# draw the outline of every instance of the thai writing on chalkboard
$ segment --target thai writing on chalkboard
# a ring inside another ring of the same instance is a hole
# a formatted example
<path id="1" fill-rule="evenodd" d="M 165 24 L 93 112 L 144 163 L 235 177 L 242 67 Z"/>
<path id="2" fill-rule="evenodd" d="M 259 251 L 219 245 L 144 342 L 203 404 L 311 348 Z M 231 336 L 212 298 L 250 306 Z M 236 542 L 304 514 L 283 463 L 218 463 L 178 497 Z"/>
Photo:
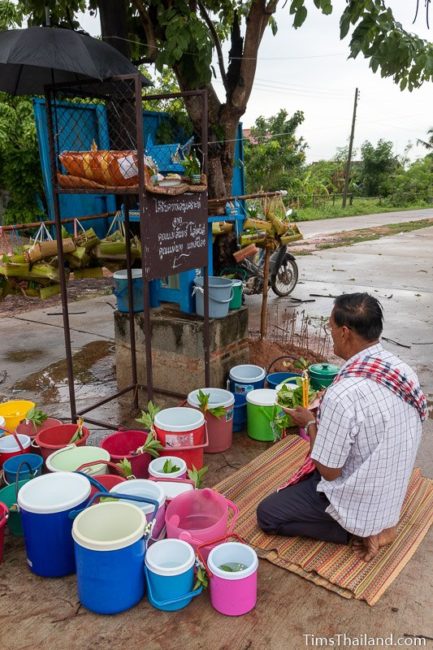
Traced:
<path id="1" fill-rule="evenodd" d="M 145 276 L 146 280 L 157 279 L 207 265 L 207 239 L 208 235 L 207 214 L 207 193 L 191 193 L 176 196 L 154 197 L 148 199 L 145 217 L 145 229 L 146 233 L 144 242 L 145 264 Z"/>

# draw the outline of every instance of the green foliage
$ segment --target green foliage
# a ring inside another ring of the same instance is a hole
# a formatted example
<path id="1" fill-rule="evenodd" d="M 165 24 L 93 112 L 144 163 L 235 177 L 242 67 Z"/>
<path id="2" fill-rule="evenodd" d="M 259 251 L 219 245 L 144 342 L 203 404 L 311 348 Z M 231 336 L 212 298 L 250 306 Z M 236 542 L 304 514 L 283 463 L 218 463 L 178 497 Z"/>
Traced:
<path id="1" fill-rule="evenodd" d="M 159 452 L 163 450 L 164 448 L 160 441 L 156 439 L 154 432 L 150 431 L 148 434 L 144 444 L 136 449 L 135 454 L 140 454 L 147 453 L 154 458 L 159 457 Z"/>
<path id="2" fill-rule="evenodd" d="M 40 426 L 44 422 L 48 419 L 48 415 L 46 414 L 40 409 L 35 406 L 27 412 L 26 416 L 26 420 L 31 423 L 36 427 Z"/>
<path id="3" fill-rule="evenodd" d="M 208 467 L 204 465 L 201 469 L 197 470 L 193 464 L 192 468 L 187 471 L 188 476 L 194 483 L 196 489 L 200 488 L 203 483 L 204 477 L 208 471 Z"/>
<path id="4" fill-rule="evenodd" d="M 204 567 L 200 565 L 197 569 L 196 575 L 195 577 L 196 579 L 194 584 L 193 589 L 194 590 L 198 589 L 201 585 L 205 590 L 208 586 L 208 578 L 207 573 Z"/>
<path id="5" fill-rule="evenodd" d="M 154 421 L 156 415 L 161 409 L 157 406 L 150 400 L 147 405 L 147 411 L 142 410 L 140 417 L 135 420 L 145 426 L 148 431 L 153 431 L 153 427 Z"/>
<path id="6" fill-rule="evenodd" d="M 224 416 L 226 412 L 224 407 L 219 407 L 209 408 L 208 404 L 209 402 L 210 394 L 206 393 L 199 389 L 197 396 L 202 414 L 208 412 L 215 417 L 220 418 Z"/>
<path id="7" fill-rule="evenodd" d="M 173 463 L 171 459 L 167 459 L 164 463 L 162 470 L 163 473 L 172 473 L 180 470 L 180 467 Z"/>
<path id="8" fill-rule="evenodd" d="M 123 458 L 120 462 L 116 463 L 116 465 L 119 469 L 123 477 L 126 478 L 133 476 L 132 467 L 131 463 L 130 462 L 127 458 Z"/>
<path id="9" fill-rule="evenodd" d="M 362 164 L 360 172 L 360 180 L 362 187 L 362 193 L 367 196 L 386 196 L 390 192 L 392 180 L 392 174 L 401 167 L 398 156 L 393 153 L 393 143 L 389 141 L 385 141 L 381 139 L 376 146 L 367 141 L 361 146 Z"/>
<path id="10" fill-rule="evenodd" d="M 290 119 L 286 110 L 281 109 L 277 115 L 267 118 L 260 116 L 251 129 L 250 140 L 244 140 L 244 157 L 247 181 L 247 192 L 253 192 L 262 189 L 266 191 L 272 191 L 280 189 L 288 189 L 293 183 L 305 159 L 305 150 L 307 146 L 302 137 L 296 137 L 296 130 L 304 120 L 303 111 L 296 111 Z"/>
<path id="11" fill-rule="evenodd" d="M 400 168 L 392 177 L 388 196 L 386 200 L 390 205 L 408 206 L 421 201 L 431 204 L 433 197 L 433 159 L 427 155 L 424 159 L 415 161 L 407 170 Z"/>
<path id="12" fill-rule="evenodd" d="M 44 212 L 38 203 L 38 196 L 44 195 L 43 186 L 32 103 L 30 99 L 23 97 L 12 97 L 0 92 L 0 188 L 9 193 L 9 200 L 4 217 L 4 224 L 27 223 L 40 220 L 44 216 Z"/>

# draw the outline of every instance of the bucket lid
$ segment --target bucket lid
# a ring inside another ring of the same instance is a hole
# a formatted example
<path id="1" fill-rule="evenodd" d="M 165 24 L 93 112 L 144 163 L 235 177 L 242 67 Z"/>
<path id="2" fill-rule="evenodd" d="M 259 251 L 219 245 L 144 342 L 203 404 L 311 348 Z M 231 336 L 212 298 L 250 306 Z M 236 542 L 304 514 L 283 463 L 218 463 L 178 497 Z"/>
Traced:
<path id="1" fill-rule="evenodd" d="M 199 411 L 195 409 L 186 407 L 171 407 L 173 408 L 164 409 L 158 412 L 155 416 L 154 421 L 154 425 L 160 429 L 175 432 L 188 432 L 203 425 L 205 420 L 204 415 Z"/>
<path id="2" fill-rule="evenodd" d="M 160 507 L 164 504 L 166 499 L 164 491 L 158 483 L 145 479 L 130 479 L 114 486 L 109 491 L 125 495 L 137 496 L 152 499 L 158 502 Z M 146 514 L 150 513 L 154 510 L 154 506 L 151 504 L 142 503 L 131 500 L 131 503 L 140 508 Z"/>
<path id="3" fill-rule="evenodd" d="M 263 406 L 272 406 L 275 404 L 277 391 L 274 389 L 258 389 L 251 391 L 246 394 L 246 401 L 254 405 Z"/>
<path id="4" fill-rule="evenodd" d="M 126 269 L 124 270 L 119 270 L 114 272 L 113 275 L 113 279 L 118 280 L 127 280 L 127 271 Z M 131 275 L 132 279 L 142 278 L 142 270 L 140 269 L 131 269 Z"/>
<path id="5" fill-rule="evenodd" d="M 309 366 L 308 370 L 311 375 L 318 378 L 330 378 L 336 376 L 340 370 L 340 367 L 336 365 L 328 363 L 320 363 Z"/>
<path id="6" fill-rule="evenodd" d="M 91 550 L 100 551 L 110 551 L 122 549 L 133 544 L 143 537 L 146 523 L 145 513 L 136 506 L 126 502 L 114 501 L 96 504 L 84 510 L 75 518 L 72 528 L 72 537 L 77 544 Z"/>
<path id="7" fill-rule="evenodd" d="M 193 547 L 188 543 L 175 537 L 154 542 L 146 551 L 145 560 L 146 567 L 152 572 L 158 575 L 167 576 L 179 575 L 191 569 L 195 562 L 195 553 Z"/>
<path id="8" fill-rule="evenodd" d="M 0 438 L 0 453 L 12 453 L 22 451 L 14 435 L 7 435 Z M 29 436 L 22 434 L 16 434 L 23 448 L 25 449 L 29 447 L 31 443 L 31 440 Z"/>
<path id="9" fill-rule="evenodd" d="M 57 472 L 37 477 L 25 483 L 18 492 L 18 504 L 20 508 L 28 512 L 39 514 L 50 514 L 65 511 L 71 509 L 84 502 L 89 496 L 91 489 L 90 483 L 86 477 L 70 472 Z"/>
<path id="10" fill-rule="evenodd" d="M 160 484 L 163 490 L 166 497 L 167 501 L 170 501 L 179 495 L 195 490 L 193 482 L 187 479 L 183 479 L 184 482 L 178 482 L 175 480 L 171 481 L 165 479 L 160 481 Z"/>
<path id="11" fill-rule="evenodd" d="M 200 405 L 198 396 L 200 391 L 209 395 L 208 408 L 227 407 L 234 405 L 234 395 L 229 391 L 219 388 L 201 388 L 190 392 L 187 397 L 188 404 L 199 409 Z"/>
<path id="12" fill-rule="evenodd" d="M 48 470 L 52 472 L 65 471 L 75 471 L 79 466 L 88 462 L 98 461 L 96 460 L 106 461 L 110 461 L 110 453 L 101 447 L 91 446 L 80 446 L 71 445 L 57 450 L 50 454 L 46 460 L 46 466 Z M 105 473 L 105 464 L 99 465 L 95 464 L 87 473 L 91 474 Z"/>
<path id="13" fill-rule="evenodd" d="M 250 364 L 242 364 L 233 367 L 229 373 L 229 378 L 235 381 L 248 382 L 260 381 L 265 378 L 266 373 L 265 369 L 259 366 Z"/>

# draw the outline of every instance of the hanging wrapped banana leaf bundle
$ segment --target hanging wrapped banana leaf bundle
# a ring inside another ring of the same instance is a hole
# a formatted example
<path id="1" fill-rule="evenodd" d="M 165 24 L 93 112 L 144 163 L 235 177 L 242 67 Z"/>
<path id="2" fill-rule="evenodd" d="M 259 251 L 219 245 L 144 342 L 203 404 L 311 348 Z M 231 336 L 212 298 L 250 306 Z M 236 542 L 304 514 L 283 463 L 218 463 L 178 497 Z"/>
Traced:
<path id="1" fill-rule="evenodd" d="M 103 277 L 103 268 L 99 266 L 94 266 L 78 269 L 73 270 L 74 275 L 74 279 L 98 279 Z"/>
<path id="2" fill-rule="evenodd" d="M 102 240 L 100 242 L 92 251 L 96 258 L 100 260 L 118 261 L 122 260 L 126 260 L 126 242 L 125 238 L 120 231 L 116 231 L 116 232 Z M 141 248 L 139 239 L 136 236 L 131 239 L 131 255 L 132 259 L 139 258 L 141 255 Z"/>
<path id="3" fill-rule="evenodd" d="M 297 241 L 303 238 L 303 236 L 298 227 L 295 223 L 290 224 L 285 233 L 281 235 L 280 240 L 282 244 L 286 245 L 295 241 Z"/>
<path id="4" fill-rule="evenodd" d="M 37 262 L 31 265 L 27 262 L 18 262 L 2 261 L 0 264 L 0 274 L 8 278 L 17 278 L 25 280 L 38 280 L 59 282 L 59 273 L 57 268 L 46 262 Z"/>
<path id="5" fill-rule="evenodd" d="M 260 243 L 264 243 L 266 239 L 266 230 L 247 230 L 242 233 L 239 240 L 241 246 L 245 246 L 253 243 L 257 244 Z"/>
<path id="6" fill-rule="evenodd" d="M 281 196 L 276 196 L 272 197 L 267 197 L 263 199 L 263 206 L 266 219 L 271 222 L 277 235 L 282 235 L 285 233 L 290 222 L 286 214 L 286 210 Z"/>
<path id="7" fill-rule="evenodd" d="M 217 221 L 219 222 L 213 222 L 212 225 L 212 234 L 215 235 L 219 235 L 227 233 L 233 231 L 233 223 L 221 221 L 221 222 Z"/>
<path id="8" fill-rule="evenodd" d="M 26 259 L 31 263 L 57 255 L 57 240 L 45 240 L 47 241 L 35 242 L 30 248 L 26 250 L 25 255 Z M 74 241 L 69 237 L 62 239 L 63 252 L 66 254 L 75 251 L 76 247 Z"/>
<path id="9" fill-rule="evenodd" d="M 243 226 L 244 230 L 254 229 L 259 230 L 265 230 L 266 232 L 270 232 L 273 230 L 273 226 L 271 222 L 263 219 L 255 218 L 251 218 L 249 217 L 244 221 Z"/>
<path id="10" fill-rule="evenodd" d="M 93 228 L 90 228 L 80 232 L 75 238 L 74 236 L 74 241 L 78 249 L 79 248 L 84 247 L 86 252 L 87 252 L 94 248 L 100 241 L 99 237 L 96 234 Z"/>

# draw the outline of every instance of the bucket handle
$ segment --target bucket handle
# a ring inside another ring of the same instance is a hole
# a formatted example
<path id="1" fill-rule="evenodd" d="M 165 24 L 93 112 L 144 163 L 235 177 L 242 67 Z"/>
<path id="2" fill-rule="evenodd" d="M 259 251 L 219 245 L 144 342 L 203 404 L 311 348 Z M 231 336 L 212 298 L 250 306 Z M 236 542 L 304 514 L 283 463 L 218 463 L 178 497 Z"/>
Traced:
<path id="1" fill-rule="evenodd" d="M 227 531 L 226 537 L 237 535 L 233 531 L 235 525 L 239 515 L 239 510 L 237 506 L 231 501 L 222 495 L 218 495 L 223 497 L 229 509 L 233 510 L 233 515 L 229 525 Z M 181 532 L 179 538 L 187 542 L 196 547 L 203 546 L 210 546 L 215 542 L 210 542 L 208 541 L 203 544 L 202 540 L 196 539 L 192 535 L 189 531 L 184 531 L 186 532 Z"/>
<path id="2" fill-rule="evenodd" d="M 109 493 L 108 489 L 104 486 L 92 476 L 84 472 L 77 470 L 76 469 L 74 473 L 76 473 L 87 478 L 93 487 L 97 488 L 98 491 L 101 492 Z"/>
<path id="3" fill-rule="evenodd" d="M 225 497 L 224 497 L 227 504 L 228 508 L 232 510 L 233 512 L 232 518 L 230 524 L 228 528 L 228 534 L 232 534 L 236 523 L 239 516 L 239 509 L 236 505 L 236 504 L 231 501 Z"/>
<path id="4" fill-rule="evenodd" d="M 233 298 L 234 293 L 233 288 L 232 286 L 230 292 L 230 296 L 228 299 L 224 299 L 220 300 L 213 297 L 208 296 L 212 302 L 215 302 L 221 304 L 226 304 L 230 302 Z M 203 288 L 196 285 L 193 290 L 192 294 L 194 297 L 195 293 L 199 293 L 204 294 L 204 290 Z"/>
<path id="5" fill-rule="evenodd" d="M 16 471 L 16 475 L 19 480 L 20 473 L 23 466 L 27 465 L 28 470 L 31 477 L 32 478 L 33 478 L 37 475 L 38 469 L 33 470 L 29 462 L 25 460 L 19 464 Z M 5 483 L 8 484 L 7 480 L 6 479 L 6 475 L 3 468 L 3 475 Z"/>
<path id="6" fill-rule="evenodd" d="M 4 434 L 9 434 L 13 436 L 15 439 L 20 450 L 21 451 L 25 451 L 25 450 L 19 439 L 19 437 L 16 432 L 8 430 L 3 426 L 2 425 L 2 430 L 0 436 L 0 437 L 6 435 Z"/>
<path id="7" fill-rule="evenodd" d="M 79 466 L 76 470 L 76 472 L 79 472 L 89 477 L 88 473 L 84 471 L 87 468 L 96 465 L 105 465 L 115 470 L 117 474 L 123 478 L 125 478 L 122 473 L 120 469 L 116 464 L 111 461 L 99 460 L 94 460 L 96 461 L 91 461 L 83 464 Z"/>
<path id="8" fill-rule="evenodd" d="M 206 561 L 203 556 L 200 550 L 205 547 L 218 544 L 230 538 L 235 538 L 240 542 L 246 544 L 246 540 L 242 538 L 242 537 L 235 533 L 232 532 L 220 538 L 205 542 L 200 543 L 196 548 L 196 553 L 198 558 L 200 562 L 204 567 L 207 574 L 210 579 L 213 575 L 208 566 Z"/>
<path id="9" fill-rule="evenodd" d="M 194 450 L 204 448 L 208 446 L 209 444 L 209 439 L 206 419 L 204 423 L 205 427 L 205 439 L 204 443 L 196 445 L 190 446 L 172 447 L 168 447 L 164 446 L 162 451 L 168 451 L 172 453 L 175 453 L 175 451 L 181 451 Z"/>
<path id="10" fill-rule="evenodd" d="M 73 510 L 69 512 L 69 519 L 73 520 L 79 514 L 84 510 L 91 506 L 97 498 L 103 497 L 107 497 L 107 493 L 114 499 L 122 499 L 130 501 L 136 501 L 142 503 L 146 503 L 150 504 L 154 506 L 154 511 L 153 511 L 150 523 L 155 517 L 159 507 L 159 503 L 152 499 L 145 497 L 141 497 L 133 495 L 122 494 L 113 492 L 107 492 L 104 487 L 104 491 L 95 493 L 84 508 Z M 85 476 L 89 479 L 88 475 Z"/>
<path id="11" fill-rule="evenodd" d="M 152 605 L 154 602 L 158 607 L 163 607 L 181 602 L 188 598 L 192 598 L 197 596 L 202 593 L 204 587 L 200 586 L 199 588 L 181 596 L 167 600 L 162 601 L 158 601 L 154 596 L 151 586 L 146 565 L 144 565 L 144 570 L 149 599 Z"/>
<path id="12" fill-rule="evenodd" d="M 276 358 L 272 361 L 268 367 L 267 372 L 266 370 L 266 375 L 269 374 L 270 371 L 273 365 L 278 361 L 284 359 L 298 360 L 300 358 L 294 355 L 286 354 L 288 355 L 283 355 Z"/>

